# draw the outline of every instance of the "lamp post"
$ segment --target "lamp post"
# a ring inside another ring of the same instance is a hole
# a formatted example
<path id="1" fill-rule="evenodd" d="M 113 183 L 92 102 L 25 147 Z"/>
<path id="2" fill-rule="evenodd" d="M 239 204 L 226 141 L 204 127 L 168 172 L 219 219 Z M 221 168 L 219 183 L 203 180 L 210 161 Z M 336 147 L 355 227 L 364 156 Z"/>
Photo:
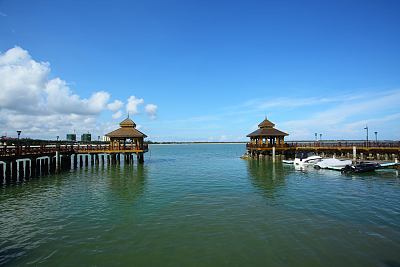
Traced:
<path id="1" fill-rule="evenodd" d="M 56 136 L 57 141 L 58 143 L 59 137 L 59 136 Z"/>
<path id="2" fill-rule="evenodd" d="M 368 140 L 368 128 L 367 124 L 365 128 L 364 128 L 366 131 L 366 143 L 368 147 L 369 138 Z"/>
<path id="3" fill-rule="evenodd" d="M 377 139 L 378 141 L 377 136 L 378 132 L 376 131 L 374 132 L 375 136 L 375 140 L 377 144 Z"/>
<path id="4" fill-rule="evenodd" d="M 322 139 L 322 134 L 320 134 L 320 142 Z"/>
<path id="5" fill-rule="evenodd" d="M 316 132 L 315 135 L 315 141 L 318 141 L 318 137 L 317 139 L 318 134 Z"/>
<path id="6" fill-rule="evenodd" d="M 19 139 L 20 141 L 20 135 L 22 131 L 21 130 L 17 130 L 18 141 L 17 146 L 17 150 L 18 152 L 16 153 L 20 154 L 20 144 Z"/>

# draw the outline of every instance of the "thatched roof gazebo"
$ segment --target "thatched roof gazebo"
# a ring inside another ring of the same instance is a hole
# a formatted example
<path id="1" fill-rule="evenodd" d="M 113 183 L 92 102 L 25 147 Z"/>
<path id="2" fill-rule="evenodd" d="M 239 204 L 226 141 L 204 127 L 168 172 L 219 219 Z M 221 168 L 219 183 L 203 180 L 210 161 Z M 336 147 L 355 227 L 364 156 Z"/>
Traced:
<path id="1" fill-rule="evenodd" d="M 250 139 L 251 144 L 263 146 L 276 146 L 283 145 L 284 143 L 284 137 L 290 135 L 286 133 L 274 128 L 275 124 L 270 121 L 266 118 L 257 126 L 260 128 L 246 136 L 251 138 Z"/>
<path id="2" fill-rule="evenodd" d="M 144 144 L 144 139 L 147 135 L 136 129 L 136 124 L 128 117 L 120 123 L 120 128 L 111 132 L 105 135 L 110 138 L 110 149 L 115 151 L 117 153 L 121 152 L 122 153 L 126 152 L 129 153 L 129 151 L 137 154 L 140 162 L 142 160 L 144 152 L 147 152 L 147 145 Z"/>

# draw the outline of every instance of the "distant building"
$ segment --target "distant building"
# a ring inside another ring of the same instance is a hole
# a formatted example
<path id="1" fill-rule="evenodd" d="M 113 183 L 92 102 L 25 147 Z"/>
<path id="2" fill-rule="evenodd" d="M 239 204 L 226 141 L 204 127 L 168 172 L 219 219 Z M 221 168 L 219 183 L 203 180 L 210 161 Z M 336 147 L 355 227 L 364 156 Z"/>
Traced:
<path id="1" fill-rule="evenodd" d="M 110 140 L 111 139 L 107 136 L 102 136 L 101 141 L 105 142 L 109 142 Z"/>
<path id="2" fill-rule="evenodd" d="M 89 133 L 85 133 L 87 134 L 82 134 L 81 137 L 81 141 L 84 142 L 91 142 L 91 134 Z"/>
<path id="3" fill-rule="evenodd" d="M 76 141 L 77 139 L 76 138 L 76 134 L 67 134 L 66 136 L 66 140 L 69 141 Z"/>

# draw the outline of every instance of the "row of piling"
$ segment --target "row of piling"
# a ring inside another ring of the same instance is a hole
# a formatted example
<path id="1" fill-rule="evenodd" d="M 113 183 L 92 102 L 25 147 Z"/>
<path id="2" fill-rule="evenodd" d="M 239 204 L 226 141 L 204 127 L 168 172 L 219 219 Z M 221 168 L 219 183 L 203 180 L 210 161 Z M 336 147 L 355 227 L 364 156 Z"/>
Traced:
<path id="1" fill-rule="evenodd" d="M 354 145 L 351 152 L 333 151 L 335 150 L 329 151 L 315 151 L 316 154 L 325 157 L 331 157 L 344 158 L 351 159 L 355 161 L 360 160 L 368 160 L 389 161 L 393 161 L 397 163 L 400 155 L 395 153 L 380 153 L 372 152 L 374 153 L 369 152 L 367 153 L 358 151 Z M 252 149 L 248 150 L 248 154 L 254 158 L 262 158 L 276 160 L 281 160 L 290 158 L 294 158 L 297 151 L 302 151 L 301 149 L 297 150 L 284 150 L 286 151 L 278 150 L 278 152 L 274 146 L 269 150 L 258 150 Z"/>
<path id="2" fill-rule="evenodd" d="M 134 154 L 130 153 L 92 154 L 62 154 L 58 152 L 54 154 L 44 156 L 24 158 L 4 159 L 0 162 L 0 184 L 4 183 L 7 184 L 15 182 L 20 182 L 41 176 L 58 173 L 62 171 L 67 171 L 72 169 L 81 168 L 89 166 L 110 165 L 118 165 L 122 162 L 126 165 L 134 164 Z M 137 156 L 138 163 L 143 163 L 144 161 L 143 153 L 138 153 Z"/>

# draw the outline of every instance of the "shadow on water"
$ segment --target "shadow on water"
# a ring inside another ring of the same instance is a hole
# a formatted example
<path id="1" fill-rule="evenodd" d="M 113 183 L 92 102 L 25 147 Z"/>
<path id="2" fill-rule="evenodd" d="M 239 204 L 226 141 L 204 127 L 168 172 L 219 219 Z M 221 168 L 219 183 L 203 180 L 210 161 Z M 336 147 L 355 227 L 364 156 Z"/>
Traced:
<path id="1" fill-rule="evenodd" d="M 383 266 L 392 267 L 400 267 L 400 262 L 391 260 L 386 260 L 382 262 L 386 265 Z"/>
<path id="2" fill-rule="evenodd" d="M 273 198 L 276 192 L 285 185 L 285 170 L 280 162 L 274 162 L 267 160 L 247 160 L 247 170 L 252 184 L 263 192 L 263 194 L 269 198 Z"/>
<path id="3" fill-rule="evenodd" d="M 114 194 L 120 198 L 129 202 L 132 202 L 142 195 L 145 189 L 146 182 L 148 174 L 148 170 L 146 166 L 141 164 L 136 165 L 130 165 L 116 166 L 108 169 L 109 173 L 109 187 Z"/>

